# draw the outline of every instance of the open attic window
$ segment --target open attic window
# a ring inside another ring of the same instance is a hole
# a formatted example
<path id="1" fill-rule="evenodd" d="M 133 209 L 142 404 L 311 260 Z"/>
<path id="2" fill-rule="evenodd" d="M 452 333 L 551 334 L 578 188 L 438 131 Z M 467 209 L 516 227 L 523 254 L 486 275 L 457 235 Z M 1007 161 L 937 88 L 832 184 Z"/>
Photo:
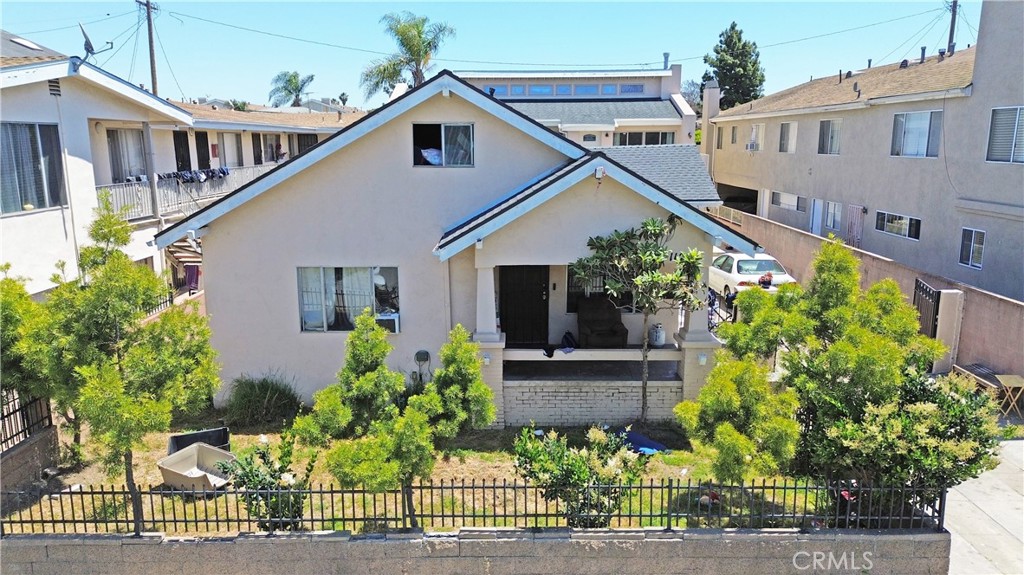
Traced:
<path id="1" fill-rule="evenodd" d="M 472 124 L 413 124 L 413 135 L 414 155 L 413 162 L 415 166 L 442 166 L 446 167 L 457 166 L 473 166 L 474 158 L 474 137 Z"/>

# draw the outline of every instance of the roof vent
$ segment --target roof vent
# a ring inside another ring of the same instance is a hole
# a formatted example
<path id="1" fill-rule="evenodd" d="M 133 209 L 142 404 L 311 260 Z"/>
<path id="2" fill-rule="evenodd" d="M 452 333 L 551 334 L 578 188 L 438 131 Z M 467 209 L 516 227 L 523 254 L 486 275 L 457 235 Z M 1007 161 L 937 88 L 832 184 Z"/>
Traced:
<path id="1" fill-rule="evenodd" d="M 852 70 L 848 70 L 845 76 L 848 79 L 852 77 L 853 76 L 853 72 Z"/>
<path id="2" fill-rule="evenodd" d="M 946 53 L 946 49 L 941 47 L 938 51 L 939 58 L 939 62 L 943 60 Z"/>
<path id="3" fill-rule="evenodd" d="M 922 46 L 921 48 L 921 52 L 920 63 L 922 64 L 925 62 L 926 58 L 926 46 Z"/>
<path id="4" fill-rule="evenodd" d="M 667 70 L 669 69 L 669 58 L 670 54 L 669 52 L 665 52 L 663 53 L 664 63 L 664 69 Z"/>
<path id="5" fill-rule="evenodd" d="M 868 59 L 867 67 L 869 70 L 872 66 L 872 59 Z"/>
<path id="6" fill-rule="evenodd" d="M 899 66 L 900 70 L 901 69 L 907 68 L 909 64 L 908 60 L 904 59 L 905 60 L 902 60 Z"/>

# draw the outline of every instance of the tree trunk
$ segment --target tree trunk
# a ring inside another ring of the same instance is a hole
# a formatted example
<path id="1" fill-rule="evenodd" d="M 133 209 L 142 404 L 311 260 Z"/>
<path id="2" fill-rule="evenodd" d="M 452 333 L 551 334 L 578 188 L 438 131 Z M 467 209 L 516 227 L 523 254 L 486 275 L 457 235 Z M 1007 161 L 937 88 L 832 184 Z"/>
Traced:
<path id="1" fill-rule="evenodd" d="M 649 367 L 648 363 L 649 345 L 649 333 L 648 329 L 649 313 L 645 312 L 643 315 L 642 342 L 642 371 L 641 400 L 641 410 L 640 423 L 645 424 L 647 420 L 648 408 L 648 387 Z"/>
<path id="2" fill-rule="evenodd" d="M 411 480 L 407 482 L 403 482 L 402 487 L 404 503 L 406 509 L 406 513 L 409 519 L 409 524 L 412 529 L 416 529 L 419 527 L 414 504 L 412 485 Z"/>
<path id="3" fill-rule="evenodd" d="M 132 512 L 134 528 L 134 534 L 136 537 L 141 536 L 143 519 L 143 507 L 140 493 L 134 479 L 133 464 L 133 452 L 129 449 L 124 452 L 125 472 L 126 482 L 131 501 Z"/>

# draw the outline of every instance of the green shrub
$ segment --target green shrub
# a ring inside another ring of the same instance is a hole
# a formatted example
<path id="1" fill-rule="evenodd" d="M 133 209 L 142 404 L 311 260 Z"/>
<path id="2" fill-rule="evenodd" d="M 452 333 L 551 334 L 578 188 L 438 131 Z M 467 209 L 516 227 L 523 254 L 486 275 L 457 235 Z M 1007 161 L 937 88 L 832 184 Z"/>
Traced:
<path id="1" fill-rule="evenodd" d="M 258 377 L 243 375 L 233 381 L 230 396 L 227 403 L 225 420 L 230 426 L 248 426 L 271 423 L 288 423 L 294 418 L 301 406 L 301 401 L 293 386 L 276 373 L 270 373 Z"/>

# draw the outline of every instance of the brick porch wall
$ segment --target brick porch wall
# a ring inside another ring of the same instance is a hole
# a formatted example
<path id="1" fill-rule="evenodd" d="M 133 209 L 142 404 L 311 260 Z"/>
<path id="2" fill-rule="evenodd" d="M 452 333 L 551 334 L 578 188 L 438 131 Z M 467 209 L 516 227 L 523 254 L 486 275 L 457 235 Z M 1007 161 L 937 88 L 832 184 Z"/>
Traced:
<path id="1" fill-rule="evenodd" d="M 506 380 L 503 387 L 504 405 L 504 422 L 506 426 L 518 426 L 529 425 L 532 421 L 539 425 L 575 426 L 594 424 L 604 424 L 615 425 L 633 422 L 639 419 L 641 407 L 641 383 L 637 381 L 512 381 Z M 652 381 L 648 383 L 649 421 L 673 420 L 672 410 L 683 398 L 683 383 L 678 381 Z"/>

